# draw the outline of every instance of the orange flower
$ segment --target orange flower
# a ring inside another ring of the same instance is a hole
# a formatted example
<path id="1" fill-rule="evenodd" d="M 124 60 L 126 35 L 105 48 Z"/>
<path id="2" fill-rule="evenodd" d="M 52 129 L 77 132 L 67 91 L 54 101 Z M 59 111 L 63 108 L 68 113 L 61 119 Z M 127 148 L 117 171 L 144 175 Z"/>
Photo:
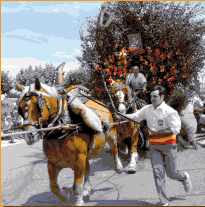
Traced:
<path id="1" fill-rule="evenodd" d="M 129 48 L 130 53 L 131 52 L 135 52 L 135 49 L 133 48 Z"/>
<path id="2" fill-rule="evenodd" d="M 118 46 L 116 42 L 114 46 L 115 47 L 117 47 Z"/>
<path id="3" fill-rule="evenodd" d="M 159 49 L 155 49 L 155 56 L 159 56 L 160 54 L 160 50 Z"/>
<path id="4" fill-rule="evenodd" d="M 165 66 L 163 64 L 160 68 L 160 72 L 164 72 Z"/>
<path id="5" fill-rule="evenodd" d="M 96 68 L 101 71 L 102 71 L 101 67 L 99 66 Z"/>
<path id="6" fill-rule="evenodd" d="M 153 78 L 153 84 L 155 84 L 157 79 L 157 77 L 153 77 L 152 80 Z"/>
<path id="7" fill-rule="evenodd" d="M 141 18 L 138 16 L 136 16 L 136 20 L 137 22 L 141 21 Z"/>
<path id="8" fill-rule="evenodd" d="M 143 65 L 140 65 L 140 69 L 143 70 Z"/>
<path id="9" fill-rule="evenodd" d="M 164 79 L 167 79 L 169 77 L 169 73 L 167 73 L 164 77 Z"/>
<path id="10" fill-rule="evenodd" d="M 143 61 L 144 60 L 143 56 L 141 56 L 139 57 L 140 61 Z"/>
<path id="11" fill-rule="evenodd" d="M 104 62 L 107 62 L 107 60 L 108 59 L 104 58 Z"/>

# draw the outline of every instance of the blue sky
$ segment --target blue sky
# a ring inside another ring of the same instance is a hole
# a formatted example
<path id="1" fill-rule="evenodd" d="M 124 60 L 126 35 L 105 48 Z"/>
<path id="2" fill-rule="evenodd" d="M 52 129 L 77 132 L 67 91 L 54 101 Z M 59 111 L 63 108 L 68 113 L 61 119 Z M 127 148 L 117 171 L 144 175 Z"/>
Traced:
<path id="1" fill-rule="evenodd" d="M 21 68 L 26 68 L 31 64 L 33 67 L 41 65 L 43 66 L 47 63 L 51 63 L 57 66 L 63 62 L 67 62 L 66 69 L 73 69 L 79 67 L 77 60 L 74 56 L 81 54 L 81 43 L 79 34 L 79 30 L 82 25 L 85 31 L 85 26 L 86 17 L 90 17 L 93 18 L 99 14 L 100 8 L 102 2 L 97 1 L 95 2 L 63 1 L 34 1 L 36 2 L 24 1 L 20 2 L 14 1 L 1 1 L 1 69 L 9 72 L 14 77 Z"/>
<path id="2" fill-rule="evenodd" d="M 14 1 L 1 1 L 1 69 L 9 72 L 14 77 L 21 68 L 28 68 L 29 65 L 36 66 L 42 65 L 43 66 L 47 63 L 51 63 L 57 66 L 63 62 L 67 62 L 65 70 L 71 70 L 79 67 L 78 60 L 73 56 L 81 55 L 81 43 L 79 33 L 80 26 L 83 26 L 84 31 L 86 30 L 85 23 L 87 17 L 95 18 L 99 13 L 102 1 L 85 1 L 81 2 L 77 1 L 20 1 L 22 2 Z M 205 1 L 201 3 L 205 8 Z M 205 15 L 199 17 L 205 19 Z"/>

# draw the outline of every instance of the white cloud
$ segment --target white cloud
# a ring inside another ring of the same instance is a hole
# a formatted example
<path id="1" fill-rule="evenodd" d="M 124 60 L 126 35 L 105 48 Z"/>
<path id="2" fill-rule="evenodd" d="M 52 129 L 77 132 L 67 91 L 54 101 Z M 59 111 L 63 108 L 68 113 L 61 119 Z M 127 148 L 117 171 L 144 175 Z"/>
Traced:
<path id="1" fill-rule="evenodd" d="M 80 6 L 75 6 L 75 8 L 80 8 Z"/>
<path id="2" fill-rule="evenodd" d="M 64 52 L 56 51 L 58 52 L 54 51 L 57 53 L 51 55 L 59 57 L 74 58 L 73 57 L 72 55 L 66 55 L 66 53 Z"/>
<path id="3" fill-rule="evenodd" d="M 53 11 L 59 11 L 59 9 L 53 9 Z"/>

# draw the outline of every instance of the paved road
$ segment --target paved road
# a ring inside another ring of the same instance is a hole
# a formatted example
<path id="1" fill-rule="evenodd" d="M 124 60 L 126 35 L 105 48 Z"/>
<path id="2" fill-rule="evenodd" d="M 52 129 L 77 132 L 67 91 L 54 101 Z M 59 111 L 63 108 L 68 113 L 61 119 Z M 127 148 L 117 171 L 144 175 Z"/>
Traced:
<path id="1" fill-rule="evenodd" d="M 56 196 L 51 193 L 49 185 L 49 180 L 47 170 L 47 160 L 44 155 L 42 149 L 42 140 L 32 146 L 28 146 L 24 143 L 9 145 L 4 144 L 1 150 L 1 206 L 17 206 L 21 205 L 28 206 L 56 206 L 69 205 L 69 201 L 63 204 Z M 137 173 L 129 176 L 125 171 L 120 175 L 114 172 L 114 165 L 111 161 L 111 154 L 103 150 L 97 157 L 90 161 L 91 165 L 91 183 L 92 187 L 91 196 L 91 201 L 86 204 L 90 206 L 104 206 L 108 205 L 119 206 L 136 206 L 140 205 L 147 206 L 154 205 L 159 201 L 154 182 L 152 170 L 149 158 L 149 154 L 139 150 L 140 156 L 139 164 Z M 176 181 L 171 180 L 167 177 L 167 193 L 173 206 L 205 206 L 205 148 L 201 148 L 196 151 L 192 149 L 179 152 L 178 163 L 178 170 L 189 172 L 193 183 L 193 188 L 190 193 L 185 193 L 182 185 Z M 70 169 L 64 169 L 59 173 L 58 182 L 61 189 L 64 187 L 71 188 L 73 181 L 73 171 Z M 129 161 L 123 160 L 124 171 Z M 61 193 L 65 194 L 64 189 Z"/>

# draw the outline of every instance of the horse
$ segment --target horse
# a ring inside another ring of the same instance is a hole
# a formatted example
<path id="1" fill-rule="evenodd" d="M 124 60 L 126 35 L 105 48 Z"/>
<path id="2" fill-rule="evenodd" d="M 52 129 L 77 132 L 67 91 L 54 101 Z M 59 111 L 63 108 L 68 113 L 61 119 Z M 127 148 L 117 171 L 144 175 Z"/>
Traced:
<path id="1" fill-rule="evenodd" d="M 125 143 L 127 138 L 131 138 L 131 143 L 127 144 L 131 146 L 129 146 L 130 158 L 130 162 L 128 166 L 128 173 L 135 173 L 137 169 L 137 165 L 136 163 L 138 160 L 137 146 L 138 142 L 139 134 L 139 132 L 141 136 L 143 136 L 140 132 L 139 123 L 135 123 L 132 121 L 128 121 L 125 123 L 123 123 L 119 125 L 115 125 L 115 127 L 118 133 L 118 141 L 119 147 L 122 146 L 122 139 Z M 117 110 L 123 114 L 124 113 L 133 113 L 137 111 L 135 103 L 133 98 L 131 95 L 131 90 L 129 86 L 124 84 L 125 83 L 115 83 L 113 84 L 112 84 L 109 90 L 111 91 L 111 95 L 113 100 L 114 106 Z M 116 120 L 121 121 L 123 120 L 118 120 L 118 118 L 116 118 Z"/>
<path id="2" fill-rule="evenodd" d="M 101 132 L 97 132 L 87 125 L 81 116 L 74 111 L 70 107 L 72 103 L 80 103 L 81 101 L 76 95 L 76 91 L 86 88 L 75 86 L 70 86 L 65 91 L 66 97 L 69 97 L 66 101 L 67 105 L 61 105 L 62 110 L 67 109 L 70 115 L 70 124 L 78 124 L 79 128 L 78 131 L 69 128 L 65 126 L 58 130 L 47 131 L 43 136 L 43 151 L 48 160 L 48 170 L 50 181 L 50 186 L 51 190 L 62 202 L 66 202 L 66 197 L 61 194 L 56 180 L 61 169 L 66 168 L 70 168 L 74 170 L 74 181 L 72 191 L 72 201 L 76 205 L 84 205 L 84 197 L 89 198 L 91 189 L 89 181 L 90 167 L 89 160 L 96 156 L 104 147 L 107 140 L 112 145 L 111 151 L 114 158 L 116 172 L 121 174 L 123 166 L 118 156 L 117 139 L 117 132 L 115 128 L 109 127 L 113 122 L 113 117 L 109 110 L 102 106 L 90 100 L 86 103 L 86 107 L 94 112 L 97 117 L 107 123 L 108 127 Z M 27 126 L 27 131 L 32 131 L 37 128 L 46 127 L 50 126 L 49 124 L 53 123 L 59 113 L 58 105 L 62 100 L 56 88 L 47 85 L 42 83 L 36 78 L 34 85 L 23 87 L 18 84 L 18 88 L 22 91 L 19 99 L 18 108 L 19 114 L 24 118 L 24 122 L 23 126 Z M 29 136 L 26 143 L 30 145 L 39 140 L 37 134 Z M 80 110 L 81 105 L 78 109 Z"/>

